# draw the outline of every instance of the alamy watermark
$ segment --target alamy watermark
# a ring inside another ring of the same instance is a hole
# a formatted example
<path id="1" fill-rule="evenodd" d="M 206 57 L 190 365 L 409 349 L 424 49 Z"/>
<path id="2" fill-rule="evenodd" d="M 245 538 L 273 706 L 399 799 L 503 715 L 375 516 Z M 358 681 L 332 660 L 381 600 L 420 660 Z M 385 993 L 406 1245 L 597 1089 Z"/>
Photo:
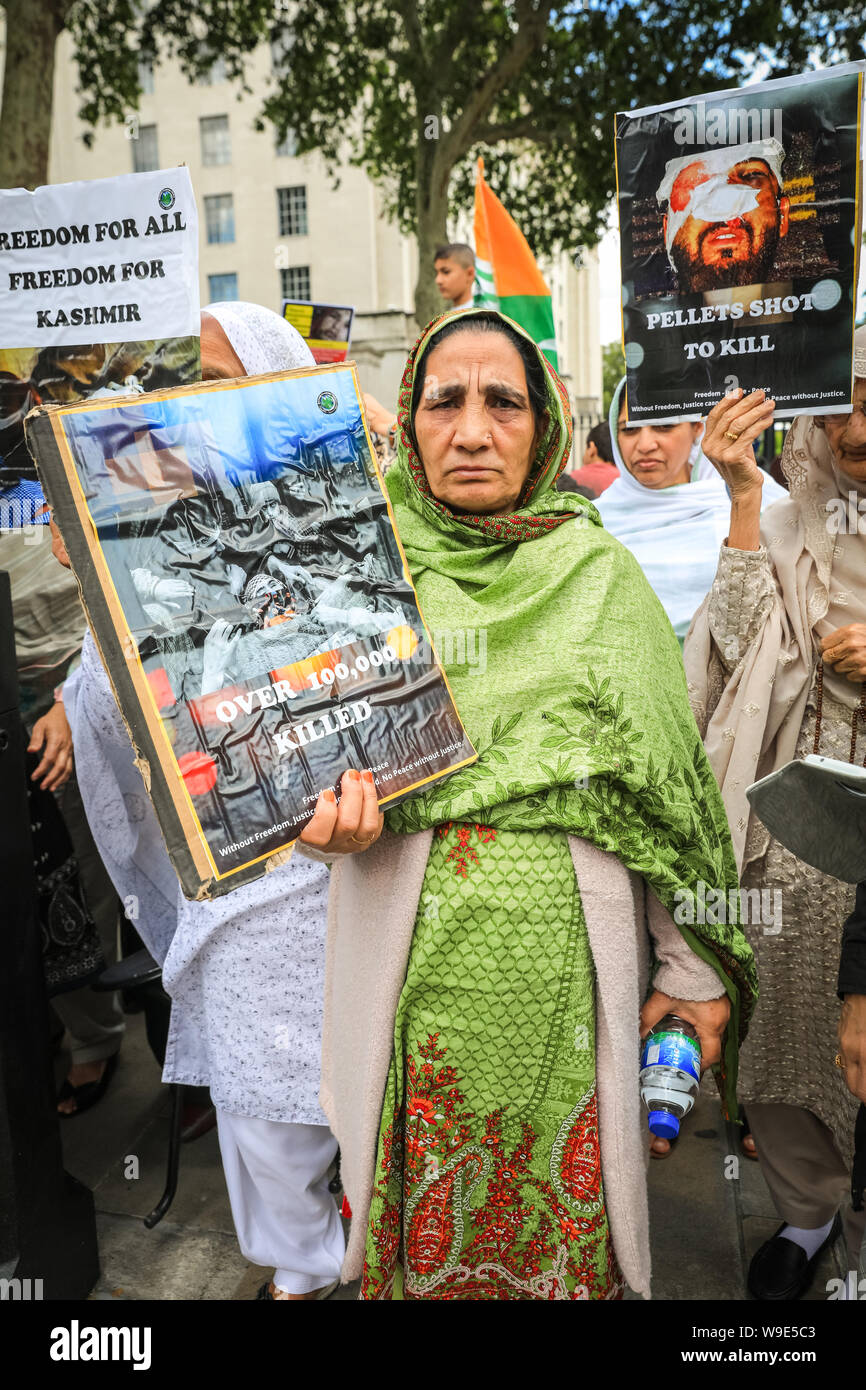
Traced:
<path id="1" fill-rule="evenodd" d="M 19 534 L 25 546 L 33 546 L 47 542 L 51 544 L 51 535 L 50 528 L 45 520 L 40 519 L 45 503 L 31 496 L 21 496 L 16 498 L 0 500 L 0 530 L 15 531 Z"/>
<path id="2" fill-rule="evenodd" d="M 866 1301 L 866 1277 L 861 1276 L 854 1270 L 850 1270 L 844 1279 L 840 1278 L 832 1278 L 826 1282 L 826 1289 L 828 1301 Z"/>
<path id="3" fill-rule="evenodd" d="M 48 1356 L 55 1361 L 130 1361 L 134 1371 L 150 1369 L 152 1357 L 152 1329 L 148 1327 L 83 1326 L 74 1318 L 69 1326 L 59 1326 L 52 1329 Z"/>
<path id="4" fill-rule="evenodd" d="M 775 139 L 781 144 L 783 115 L 782 108 L 713 106 L 698 100 L 691 106 L 677 109 L 673 114 L 677 124 L 672 134 L 677 145 L 731 146 Z"/>
<path id="5" fill-rule="evenodd" d="M 401 659 L 427 666 L 433 661 L 433 650 L 446 668 L 456 665 L 467 665 L 474 674 L 483 675 L 487 668 L 487 632 L 485 628 L 468 628 L 442 628 L 431 631 L 432 646 L 425 640 L 421 640 L 411 653 Z"/>
<path id="6" fill-rule="evenodd" d="M 42 1279 L 20 1278 L 14 1277 L 12 1278 L 0 1278 L 0 1301 L 40 1301 L 44 1299 Z"/>
<path id="7" fill-rule="evenodd" d="M 866 534 L 866 498 L 852 490 L 847 493 L 847 498 L 836 497 L 828 500 L 825 505 L 827 516 L 826 529 L 831 535 L 842 534 Z"/>
<path id="8" fill-rule="evenodd" d="M 677 925 L 717 925 L 742 923 L 760 926 L 764 935 L 779 935 L 782 929 L 782 891 L 778 889 L 717 889 L 699 880 L 695 892 L 680 889 L 674 894 L 676 906 L 672 915 Z"/>

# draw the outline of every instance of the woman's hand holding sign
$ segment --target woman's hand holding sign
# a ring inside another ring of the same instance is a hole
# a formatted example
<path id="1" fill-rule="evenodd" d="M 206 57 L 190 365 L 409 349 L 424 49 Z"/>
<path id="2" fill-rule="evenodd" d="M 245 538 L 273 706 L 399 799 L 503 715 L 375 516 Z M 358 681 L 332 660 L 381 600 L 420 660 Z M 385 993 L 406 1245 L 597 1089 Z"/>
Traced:
<path id="1" fill-rule="evenodd" d="M 341 798 L 338 806 L 333 791 L 327 789 L 320 794 L 313 817 L 307 824 L 299 837 L 301 841 L 327 854 L 357 853 L 367 849 L 380 837 L 385 819 L 379 811 L 375 782 L 372 772 L 352 769 L 343 774 L 341 781 Z"/>
<path id="2" fill-rule="evenodd" d="M 759 495 L 763 480 L 763 475 L 755 459 L 753 444 L 760 434 L 772 425 L 775 402 L 767 399 L 762 389 L 744 397 L 740 388 L 718 402 L 707 417 L 702 444 L 704 454 L 714 465 L 728 487 L 732 497 L 742 497 L 756 490 Z"/>
<path id="3" fill-rule="evenodd" d="M 731 521 L 727 545 L 734 549 L 755 550 L 760 548 L 760 514 L 763 474 L 756 461 L 753 446 L 754 442 L 764 431 L 772 426 L 775 402 L 761 389 L 745 396 L 740 388 L 718 402 L 708 415 L 702 442 L 703 452 L 717 470 L 728 488 L 731 499 Z"/>

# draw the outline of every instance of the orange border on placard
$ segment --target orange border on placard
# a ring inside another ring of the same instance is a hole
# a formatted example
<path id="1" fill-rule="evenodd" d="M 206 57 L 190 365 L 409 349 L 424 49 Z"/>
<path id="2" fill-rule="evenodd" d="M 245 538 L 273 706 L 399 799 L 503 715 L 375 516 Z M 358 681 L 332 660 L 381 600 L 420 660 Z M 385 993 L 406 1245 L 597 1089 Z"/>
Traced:
<path id="1" fill-rule="evenodd" d="M 864 113 L 863 100 L 863 72 L 858 73 L 857 101 L 858 117 L 857 123 L 855 205 L 855 230 L 851 332 L 852 334 L 851 374 L 850 394 L 853 409 L 854 391 L 855 387 L 853 337 L 856 327 L 858 288 L 863 236 L 863 200 L 862 142 Z"/>
<path id="2" fill-rule="evenodd" d="M 428 643 L 453 706 L 465 740 L 473 749 L 473 756 L 451 766 L 449 772 L 473 764 L 478 756 L 463 726 L 446 674 L 433 645 L 420 606 L 368 428 L 355 363 L 350 361 L 221 381 L 191 383 L 177 388 L 165 388 L 140 395 L 79 402 L 50 411 L 52 428 L 88 548 L 108 604 L 116 634 L 124 651 L 133 684 L 192 857 L 201 879 L 205 879 L 201 856 L 203 852 L 215 879 L 220 881 L 287 850 L 297 839 L 297 835 L 280 846 L 222 873 L 217 867 L 168 737 L 149 681 L 143 667 L 93 521 L 63 425 L 66 415 L 106 409 L 118 409 L 125 405 L 223 390 L 241 389 L 252 381 L 264 382 L 350 371 L 367 443 L 378 486 L 386 504 L 401 559 L 405 581 L 411 589 Z M 442 772 L 433 774 L 377 800 L 379 806 L 417 790 L 442 776 Z"/>

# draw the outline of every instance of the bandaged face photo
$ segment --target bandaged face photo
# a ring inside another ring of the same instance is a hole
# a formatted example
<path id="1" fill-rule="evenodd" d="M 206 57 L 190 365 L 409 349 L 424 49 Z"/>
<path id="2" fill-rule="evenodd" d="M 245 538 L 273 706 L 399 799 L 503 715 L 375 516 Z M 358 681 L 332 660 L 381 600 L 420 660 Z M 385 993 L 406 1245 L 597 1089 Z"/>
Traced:
<path id="1" fill-rule="evenodd" d="M 616 169 L 620 236 L 624 347 L 628 378 L 629 422 L 700 417 L 735 384 L 745 391 L 763 389 L 775 402 L 778 419 L 815 407 L 839 409 L 850 398 L 852 325 L 855 320 L 860 240 L 862 72 L 853 68 L 751 86 L 747 92 L 722 91 L 616 116 Z"/>
<path id="2" fill-rule="evenodd" d="M 782 167 L 785 151 L 776 140 L 769 139 L 670 160 L 656 195 L 663 210 L 664 243 L 682 292 L 702 292 L 763 283 L 768 277 L 776 256 L 779 240 L 789 232 L 789 201 L 782 193 Z"/>

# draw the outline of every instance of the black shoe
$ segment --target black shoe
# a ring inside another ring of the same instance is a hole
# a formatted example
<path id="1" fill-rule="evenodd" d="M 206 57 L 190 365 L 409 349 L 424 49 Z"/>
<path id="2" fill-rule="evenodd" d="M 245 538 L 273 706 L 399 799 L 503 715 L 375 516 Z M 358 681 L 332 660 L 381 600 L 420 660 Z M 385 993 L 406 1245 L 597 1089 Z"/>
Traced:
<path id="1" fill-rule="evenodd" d="M 781 1235 L 787 1222 L 767 1241 L 755 1253 L 750 1264 L 747 1283 L 749 1292 L 753 1298 L 762 1301 L 791 1301 L 801 1298 L 811 1286 L 817 1264 L 822 1253 L 828 1245 L 838 1238 L 842 1228 L 841 1216 L 837 1212 L 830 1232 L 810 1260 L 799 1244 Z"/>
<path id="2" fill-rule="evenodd" d="M 119 1054 L 115 1053 L 107 1059 L 101 1078 L 97 1081 L 86 1083 L 75 1087 L 66 1078 L 57 1093 L 56 1099 L 58 1103 L 70 1099 L 74 1099 L 76 1107 L 72 1112 L 61 1111 L 57 1112 L 60 1119 L 70 1119 L 87 1111 L 99 1102 L 105 1094 L 115 1073 Z"/>

